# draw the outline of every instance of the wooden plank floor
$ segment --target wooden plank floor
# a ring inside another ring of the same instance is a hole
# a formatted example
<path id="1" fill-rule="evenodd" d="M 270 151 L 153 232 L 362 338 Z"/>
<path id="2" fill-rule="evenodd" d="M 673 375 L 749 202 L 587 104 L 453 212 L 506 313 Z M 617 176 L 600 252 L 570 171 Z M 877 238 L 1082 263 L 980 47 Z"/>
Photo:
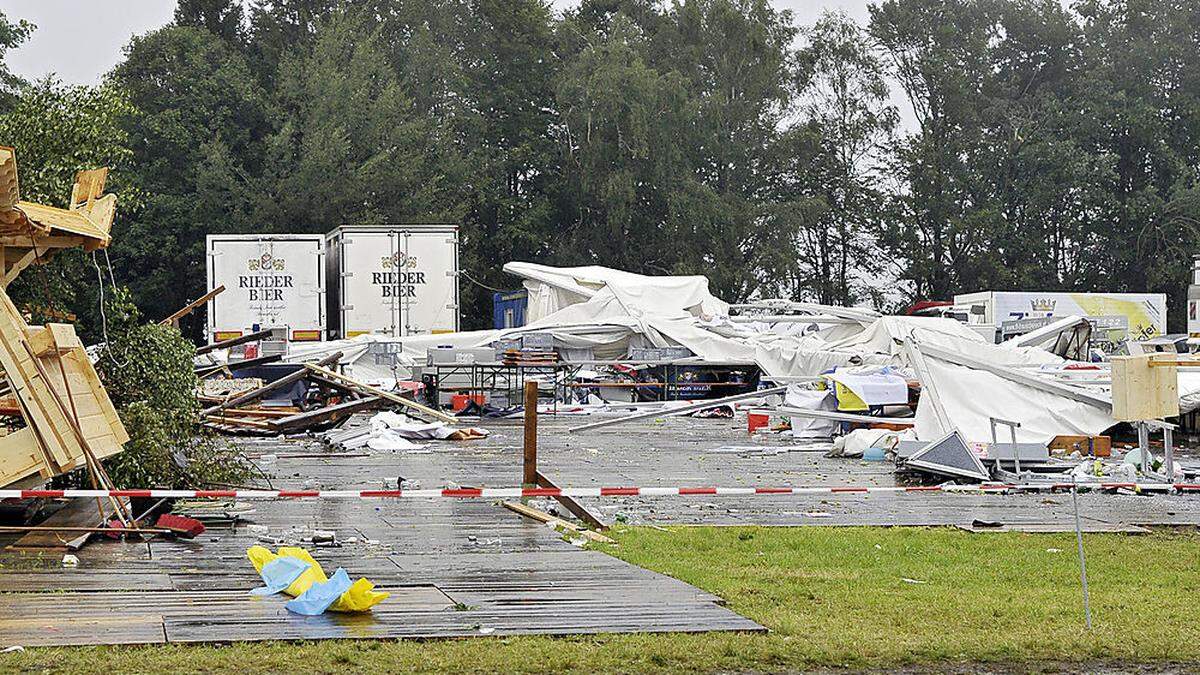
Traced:
<path id="1" fill-rule="evenodd" d="M 255 599 L 246 592 L 260 583 L 244 553 L 260 539 L 246 528 L 213 529 L 193 541 L 127 543 L 99 540 L 78 553 L 79 568 L 61 569 L 61 552 L 0 551 L 0 646 L 328 638 L 425 637 L 536 633 L 550 634 L 649 631 L 762 630 L 760 626 L 722 607 L 720 599 L 679 581 L 570 545 L 552 531 L 485 500 L 302 500 L 257 502 L 247 521 L 267 527 L 271 539 L 296 526 L 334 530 L 345 546 L 312 549 L 329 573 L 341 565 L 354 578 L 365 576 L 394 595 L 369 615 L 302 617 L 287 613 L 281 597 Z M 564 431 L 581 417 L 544 417 L 540 422 L 540 469 L 561 485 L 895 485 L 890 463 L 830 458 L 777 437 L 748 438 L 744 419 L 649 421 L 576 435 Z M 611 520 L 668 525 L 941 525 L 969 527 L 975 519 L 1003 523 L 1002 530 L 1061 531 L 1073 527 L 1069 495 L 960 495 L 919 493 L 890 495 L 820 495 L 753 497 L 618 498 L 588 501 L 589 506 Z M 394 488 L 400 476 L 427 488 L 447 485 L 514 486 L 520 477 L 520 424 L 509 421 L 484 421 L 493 436 L 476 442 L 433 442 L 421 451 L 330 453 L 315 441 L 302 439 L 238 439 L 277 488 Z M 1085 530 L 1142 532 L 1141 525 L 1200 525 L 1200 498 L 1193 496 L 1084 495 L 1079 498 Z"/>
<path id="2" fill-rule="evenodd" d="M 267 526 L 270 540 L 297 526 L 333 530 L 344 544 L 338 548 L 309 548 L 329 574 L 343 566 L 352 578 L 365 577 L 393 595 L 369 614 L 304 617 L 286 611 L 283 596 L 256 598 L 247 592 L 262 583 L 245 556 L 246 548 L 261 542 L 247 527 L 214 528 L 192 541 L 119 542 L 96 539 L 79 553 L 78 568 L 61 568 L 62 552 L 0 550 L 0 646 L 123 644 L 279 639 L 445 637 L 492 635 L 725 630 L 760 631 L 763 627 L 723 607 L 719 598 L 677 580 L 626 563 L 599 552 L 580 550 L 546 527 L 484 500 L 296 501 L 255 502 L 247 523 Z M 260 462 L 276 487 L 349 487 L 391 484 L 416 464 L 431 475 L 428 485 L 454 479 L 463 484 L 513 484 L 519 452 L 509 448 L 485 450 L 482 458 L 470 444 L 440 443 L 421 454 L 373 453 L 367 457 L 322 456 L 325 450 L 312 440 L 245 440 L 249 456 L 286 455 L 274 461 Z M 319 455 L 286 459 L 287 454 Z"/>

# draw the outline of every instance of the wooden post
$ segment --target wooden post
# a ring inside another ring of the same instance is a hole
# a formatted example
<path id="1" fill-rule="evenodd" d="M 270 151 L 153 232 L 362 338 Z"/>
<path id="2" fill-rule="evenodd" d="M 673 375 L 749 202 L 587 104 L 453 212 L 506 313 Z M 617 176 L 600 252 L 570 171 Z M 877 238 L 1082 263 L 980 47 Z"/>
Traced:
<path id="1" fill-rule="evenodd" d="M 538 383 L 533 381 L 526 381 L 524 395 L 524 443 L 523 466 L 523 485 L 536 487 L 537 483 L 537 417 Z"/>

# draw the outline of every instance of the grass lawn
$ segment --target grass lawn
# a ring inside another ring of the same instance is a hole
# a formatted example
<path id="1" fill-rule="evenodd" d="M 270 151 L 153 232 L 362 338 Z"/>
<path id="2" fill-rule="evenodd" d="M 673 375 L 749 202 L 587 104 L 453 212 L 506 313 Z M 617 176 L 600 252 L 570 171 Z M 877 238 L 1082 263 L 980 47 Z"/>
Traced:
<path id="1" fill-rule="evenodd" d="M 304 643 L 244 643 L 230 646 L 38 649 L 0 657 L 0 669 L 59 670 L 74 672 L 313 672 L 442 670 L 508 672 L 614 671 L 720 671 L 887 666 L 989 661 L 1057 663 L 1067 661 L 1155 662 L 1200 660 L 1195 600 L 1200 589 L 1200 534 L 1164 533 L 1140 536 L 1085 535 L 1095 630 L 1084 631 L 1074 535 L 970 534 L 950 529 L 808 528 L 678 528 L 664 531 L 648 528 L 619 528 L 614 535 L 621 544 L 608 552 L 625 560 L 677 577 L 725 598 L 731 608 L 772 629 L 769 634 L 621 635 L 586 638 L 487 638 L 425 642 L 339 641 Z"/>

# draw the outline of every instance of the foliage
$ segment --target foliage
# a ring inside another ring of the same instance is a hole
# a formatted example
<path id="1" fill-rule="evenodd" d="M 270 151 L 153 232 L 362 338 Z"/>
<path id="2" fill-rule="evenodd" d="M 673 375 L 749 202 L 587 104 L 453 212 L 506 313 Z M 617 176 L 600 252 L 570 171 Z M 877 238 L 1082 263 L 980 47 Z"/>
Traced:
<path id="1" fill-rule="evenodd" d="M 97 363 L 98 372 L 130 437 L 123 452 L 105 461 L 117 486 L 193 487 L 210 483 L 240 482 L 247 474 L 247 466 L 231 448 L 215 439 L 196 434 L 196 421 L 199 410 L 196 392 L 198 382 L 193 370 L 194 347 L 173 327 L 144 322 L 130 300 L 128 291 L 122 290 L 107 303 L 108 340 Z"/>
<path id="2" fill-rule="evenodd" d="M 4 62 L 5 55 L 8 50 L 18 47 L 26 41 L 35 27 L 25 20 L 12 21 L 0 10 L 0 105 L 6 106 L 11 105 L 15 91 L 24 81 L 9 71 Z"/>
<path id="3" fill-rule="evenodd" d="M 117 275 L 133 284 L 136 302 L 150 317 L 164 316 L 204 291 L 203 236 L 216 232 L 320 232 L 341 223 L 447 220 L 461 224 L 464 326 L 477 329 L 489 316 L 490 289 L 516 285 L 500 268 L 509 259 L 568 265 L 599 263 L 650 274 L 706 274 L 715 292 L 732 301 L 772 295 L 827 302 L 890 305 L 990 288 L 1169 292 L 1169 306 L 1181 307 L 1191 255 L 1200 244 L 1200 74 L 1200 4 L 1180 0 L 957 0 L 875 0 L 865 26 L 837 13 L 802 21 L 762 0 L 585 0 L 559 14 L 544 0 L 260 0 L 182 0 L 170 25 L 134 39 L 103 92 L 120 91 L 129 103 L 72 106 L 89 142 L 57 141 L 55 127 L 38 122 L 49 84 L 25 88 L 27 144 L 45 143 L 55 186 L 81 162 L 114 164 L 123 191 L 112 255 Z M 90 325 L 96 298 L 66 293 L 64 304 Z M 23 40 L 30 27 L 0 20 L 0 51 Z M 97 135 L 87 130 L 115 119 L 120 133 Z M 199 318 L 187 318 L 186 333 L 199 335 Z M 31 171 L 42 163 L 19 147 Z"/>
<path id="4" fill-rule="evenodd" d="M 521 636 L 443 640 L 323 640 L 307 642 L 243 642 L 224 645 L 166 645 L 38 649 L 0 656 L 0 664 L 17 671 L 51 670 L 76 673 L 273 672 L 340 672 L 695 673 L 889 670 L 916 671 L 1157 671 L 1200 659 L 1192 625 L 1196 533 L 1084 534 L 1095 630 L 1084 630 L 1074 538 L 1072 534 L 968 533 L 949 528 L 675 527 L 615 529 L 620 546 L 603 549 L 613 555 L 696 585 L 771 631 L 759 634 L 729 632 L 628 634 L 573 637 Z M 457 615 L 469 620 L 470 606 Z"/>
<path id="5" fill-rule="evenodd" d="M 0 143 L 16 147 L 21 199 L 66 208 L 77 171 L 106 166 L 112 169 L 108 189 L 118 194 L 118 211 L 137 208 L 142 201 L 141 191 L 132 183 L 131 158 L 128 137 L 119 123 L 134 112 L 123 93 L 116 87 L 67 86 L 48 78 L 24 87 L 14 106 L 0 112 Z M 30 309 L 34 321 L 62 320 L 64 314 L 77 316 L 82 337 L 89 340 L 97 337 L 99 330 L 96 273 L 93 263 L 80 251 L 67 251 L 57 255 L 46 264 L 25 271 L 10 287 L 8 291 L 19 305 Z"/>

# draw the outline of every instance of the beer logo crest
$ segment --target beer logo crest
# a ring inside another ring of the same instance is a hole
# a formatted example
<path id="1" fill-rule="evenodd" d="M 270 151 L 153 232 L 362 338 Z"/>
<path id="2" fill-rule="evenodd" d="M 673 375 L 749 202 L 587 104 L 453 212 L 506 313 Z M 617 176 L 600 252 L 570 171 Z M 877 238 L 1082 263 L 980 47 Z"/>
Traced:
<path id="1" fill-rule="evenodd" d="M 258 258 L 248 260 L 248 269 L 251 271 L 281 271 L 285 269 L 285 263 L 284 259 L 276 258 L 269 253 L 264 253 Z"/>
<path id="2" fill-rule="evenodd" d="M 1056 301 L 1052 299 L 1033 299 L 1031 302 L 1032 311 L 1053 312 L 1056 305 Z"/>
<path id="3" fill-rule="evenodd" d="M 398 252 L 389 256 L 385 256 L 381 258 L 381 267 L 384 269 L 412 269 L 417 267 L 417 260 L 416 256 L 406 256 L 402 253 Z"/>

